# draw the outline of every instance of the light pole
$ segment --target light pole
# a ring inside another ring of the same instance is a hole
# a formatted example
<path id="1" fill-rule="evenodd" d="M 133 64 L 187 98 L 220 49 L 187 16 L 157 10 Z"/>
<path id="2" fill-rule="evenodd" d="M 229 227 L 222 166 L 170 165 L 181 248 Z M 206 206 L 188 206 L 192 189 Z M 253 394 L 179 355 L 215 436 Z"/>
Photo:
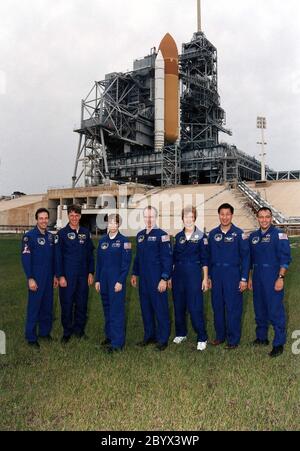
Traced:
<path id="1" fill-rule="evenodd" d="M 264 146 L 268 144 L 265 141 L 264 130 L 266 130 L 267 126 L 267 122 L 265 117 L 259 117 L 261 116 L 257 117 L 257 129 L 261 129 L 261 141 L 256 143 L 260 145 L 261 145 L 261 155 L 260 153 L 261 159 L 261 181 L 265 181 L 266 180 L 265 161 L 265 157 L 266 155 Z"/>

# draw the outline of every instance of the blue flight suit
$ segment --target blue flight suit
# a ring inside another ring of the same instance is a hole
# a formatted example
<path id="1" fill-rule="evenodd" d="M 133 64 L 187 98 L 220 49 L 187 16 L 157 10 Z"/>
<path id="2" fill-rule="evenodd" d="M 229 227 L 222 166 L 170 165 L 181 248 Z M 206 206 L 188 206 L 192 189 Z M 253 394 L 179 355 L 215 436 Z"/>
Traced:
<path id="1" fill-rule="evenodd" d="M 207 341 L 207 335 L 205 325 L 203 302 L 202 281 L 202 267 L 209 265 L 208 243 L 207 236 L 196 227 L 189 241 L 186 238 L 184 230 L 177 234 L 175 238 L 175 243 L 173 251 L 173 261 L 174 267 L 172 277 L 172 284 L 174 305 L 176 336 L 184 337 L 187 335 L 186 316 L 186 311 L 189 311 L 193 327 L 197 335 L 197 342 L 203 342 Z"/>
<path id="2" fill-rule="evenodd" d="M 210 258 L 209 271 L 212 282 L 212 304 L 214 315 L 214 322 L 216 333 L 216 339 L 222 342 L 227 339 L 228 345 L 232 346 L 236 346 L 240 343 L 241 335 L 241 323 L 243 307 L 243 296 L 239 289 L 240 281 L 248 281 L 250 266 L 250 257 L 249 236 L 233 224 L 226 234 L 222 231 L 220 226 L 212 230 L 209 234 L 209 250 Z"/>
<path id="3" fill-rule="evenodd" d="M 28 300 L 25 336 L 28 342 L 33 343 L 37 341 L 37 326 L 39 326 L 39 336 L 44 337 L 50 335 L 52 329 L 53 317 L 53 286 L 55 271 L 55 243 L 56 237 L 48 231 L 44 234 L 36 227 L 34 229 L 25 234 L 22 240 L 22 245 L 21 258 L 24 271 L 28 280 L 32 278 L 36 281 L 38 288 L 36 292 L 28 290 Z"/>
<path id="4" fill-rule="evenodd" d="M 268 339 L 268 334 L 269 322 L 273 326 L 275 333 L 273 347 L 282 346 L 286 343 L 286 319 L 284 305 L 283 301 L 284 297 L 284 290 L 278 292 L 274 290 L 275 283 L 279 275 L 280 268 L 288 268 L 291 261 L 291 257 L 290 244 L 287 235 L 272 225 L 264 234 L 260 229 L 252 233 L 249 239 L 251 251 L 251 265 L 253 269 L 253 287 L 254 307 L 257 327 L 256 330 L 257 339 L 263 341 Z"/>
<path id="5" fill-rule="evenodd" d="M 100 239 L 97 252 L 96 275 L 95 282 L 100 282 L 100 292 L 102 300 L 105 319 L 105 331 L 106 337 L 110 342 L 111 346 L 115 349 L 122 349 L 125 344 L 125 308 L 126 286 L 126 280 L 130 267 L 132 254 L 130 241 L 119 232 L 114 239 L 111 239 L 108 234 Z M 114 288 L 118 281 L 122 286 L 122 290 L 116 294 Z"/>
<path id="6" fill-rule="evenodd" d="M 155 340 L 160 344 L 164 345 L 168 343 L 170 332 L 170 322 L 168 300 L 168 295 L 167 291 L 163 293 L 158 292 L 158 286 L 161 279 L 167 280 L 170 279 L 172 270 L 172 251 L 169 234 L 158 228 L 154 228 L 147 234 L 145 229 L 138 233 L 136 240 L 137 242 L 136 255 L 134 262 L 132 274 L 139 277 L 139 292 L 142 315 L 144 327 L 144 341 Z"/>
<path id="7" fill-rule="evenodd" d="M 56 267 L 56 273 L 57 277 L 65 277 L 67 281 L 67 287 L 59 289 L 61 308 L 61 318 L 64 337 L 69 337 L 73 334 L 80 336 L 84 335 L 87 318 L 87 309 L 89 288 L 88 285 L 88 274 L 94 274 L 94 257 L 93 253 L 94 249 L 93 243 L 88 228 L 80 227 L 78 231 L 72 229 L 69 224 L 58 232 Z"/>

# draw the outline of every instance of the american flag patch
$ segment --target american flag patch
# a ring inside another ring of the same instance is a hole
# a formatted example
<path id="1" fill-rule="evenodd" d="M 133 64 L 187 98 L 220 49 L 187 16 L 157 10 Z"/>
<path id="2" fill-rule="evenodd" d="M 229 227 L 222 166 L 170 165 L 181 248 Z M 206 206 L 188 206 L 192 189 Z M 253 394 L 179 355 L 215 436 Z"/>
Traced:
<path id="1" fill-rule="evenodd" d="M 245 233 L 242 234 L 242 239 L 245 240 L 247 240 L 249 238 L 249 234 Z"/>
<path id="2" fill-rule="evenodd" d="M 127 250 L 131 250 L 132 246 L 130 242 L 125 242 L 124 245 L 124 249 Z"/>
<path id="3" fill-rule="evenodd" d="M 170 236 L 169 235 L 165 235 L 161 237 L 163 243 L 164 242 L 170 242 Z"/>
<path id="4" fill-rule="evenodd" d="M 207 238 L 203 238 L 204 245 L 208 245 L 208 239 Z"/>
<path id="5" fill-rule="evenodd" d="M 288 240 L 288 238 L 287 234 L 283 233 L 280 233 L 278 234 L 279 240 Z"/>

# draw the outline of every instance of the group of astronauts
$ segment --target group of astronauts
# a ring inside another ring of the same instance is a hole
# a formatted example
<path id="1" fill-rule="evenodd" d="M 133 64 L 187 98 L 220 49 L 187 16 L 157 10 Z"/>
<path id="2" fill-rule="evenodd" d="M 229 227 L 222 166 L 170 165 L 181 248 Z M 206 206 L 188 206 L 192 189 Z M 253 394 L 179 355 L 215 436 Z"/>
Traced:
<path id="1" fill-rule="evenodd" d="M 136 252 L 131 275 L 131 286 L 138 289 L 145 336 L 137 345 L 143 347 L 154 344 L 159 352 L 167 348 L 171 331 L 168 298 L 168 290 L 172 290 L 174 307 L 176 335 L 173 342 L 179 345 L 187 339 L 187 312 L 197 336 L 197 351 L 203 351 L 207 348 L 208 340 L 205 321 L 203 293 L 211 289 L 211 296 L 216 337 L 209 342 L 213 347 L 224 344 L 227 350 L 236 349 L 240 344 L 243 307 L 243 293 L 248 289 L 253 291 L 256 326 L 256 337 L 253 346 L 269 346 L 268 333 L 270 323 L 274 330 L 274 339 L 270 357 L 276 357 L 282 354 L 286 340 L 286 317 L 284 303 L 284 279 L 291 260 L 290 245 L 287 235 L 272 225 L 272 210 L 262 207 L 257 214 L 259 229 L 248 235 L 233 224 L 234 208 L 229 204 L 222 204 L 218 210 L 220 224 L 207 235 L 196 227 L 197 209 L 191 205 L 182 210 L 183 230 L 176 235 L 173 244 L 169 235 L 157 226 L 158 215 L 155 207 L 147 206 L 143 211 L 145 227 L 136 237 Z M 126 282 L 130 270 L 132 257 L 132 245 L 128 238 L 120 234 L 121 218 L 119 214 L 108 215 L 107 233 L 99 239 L 95 272 L 94 247 L 89 230 L 80 226 L 81 208 L 77 205 L 68 206 L 68 225 L 55 234 L 48 232 L 49 212 L 43 207 L 36 212 L 36 227 L 24 235 L 22 242 L 22 262 L 28 283 L 28 301 L 25 337 L 30 346 L 39 348 L 39 339 L 52 340 L 51 334 L 53 318 L 53 289 L 59 287 L 59 294 L 63 332 L 62 342 L 67 344 L 72 336 L 84 339 L 86 325 L 89 288 L 94 285 L 102 300 L 105 322 L 105 339 L 101 344 L 108 353 L 122 351 L 125 345 L 126 324 L 125 317 Z"/>

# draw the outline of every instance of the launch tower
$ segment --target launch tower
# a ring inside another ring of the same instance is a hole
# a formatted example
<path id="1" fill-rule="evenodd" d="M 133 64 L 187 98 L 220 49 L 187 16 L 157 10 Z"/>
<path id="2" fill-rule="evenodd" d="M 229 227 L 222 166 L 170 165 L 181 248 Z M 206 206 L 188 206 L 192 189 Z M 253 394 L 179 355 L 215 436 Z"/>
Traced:
<path id="1" fill-rule="evenodd" d="M 135 182 L 155 186 L 159 185 L 166 186 L 179 184 L 210 183 L 218 183 L 237 180 L 259 180 L 261 171 L 260 162 L 240 151 L 234 146 L 222 143 L 219 139 L 219 132 L 231 135 L 231 131 L 226 128 L 226 115 L 220 104 L 220 98 L 218 92 L 218 66 L 217 49 L 206 37 L 201 28 L 201 12 L 198 0 L 198 29 L 191 41 L 182 45 L 182 54 L 178 55 L 176 43 L 170 35 L 166 34 L 157 50 L 153 48 L 148 56 L 134 61 L 132 72 L 115 72 L 106 75 L 104 80 L 95 82 L 87 97 L 82 101 L 80 127 L 75 130 L 79 135 L 79 140 L 73 177 L 73 186 L 94 186 L 114 180 L 120 182 Z"/>

